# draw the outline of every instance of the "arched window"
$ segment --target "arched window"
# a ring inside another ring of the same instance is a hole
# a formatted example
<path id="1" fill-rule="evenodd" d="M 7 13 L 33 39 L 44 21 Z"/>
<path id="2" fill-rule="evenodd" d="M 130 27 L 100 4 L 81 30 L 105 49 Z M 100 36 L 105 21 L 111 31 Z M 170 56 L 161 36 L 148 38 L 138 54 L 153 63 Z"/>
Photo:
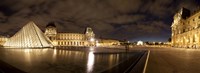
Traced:
<path id="1" fill-rule="evenodd" d="M 60 41 L 58 41 L 58 45 L 60 45 Z"/>

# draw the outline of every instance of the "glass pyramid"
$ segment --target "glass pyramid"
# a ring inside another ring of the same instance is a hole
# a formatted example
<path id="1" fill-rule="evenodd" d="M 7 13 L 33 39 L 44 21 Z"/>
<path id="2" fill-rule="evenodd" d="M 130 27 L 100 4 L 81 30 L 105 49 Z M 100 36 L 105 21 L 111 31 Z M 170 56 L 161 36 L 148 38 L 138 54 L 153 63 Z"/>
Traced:
<path id="1" fill-rule="evenodd" d="M 13 36 L 3 45 L 6 47 L 19 47 L 26 48 L 41 47 L 52 47 L 52 45 L 49 39 L 50 38 L 47 38 L 41 30 L 37 27 L 33 21 L 32 21 L 27 24 L 21 29 Z"/>

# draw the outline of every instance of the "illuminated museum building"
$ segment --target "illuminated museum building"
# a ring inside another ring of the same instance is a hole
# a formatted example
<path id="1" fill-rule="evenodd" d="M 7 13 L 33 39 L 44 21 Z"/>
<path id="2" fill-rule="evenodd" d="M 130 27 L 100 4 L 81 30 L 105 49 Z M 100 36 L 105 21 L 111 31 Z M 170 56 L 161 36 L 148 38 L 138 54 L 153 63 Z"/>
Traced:
<path id="1" fill-rule="evenodd" d="M 51 23 L 46 26 L 45 34 L 51 41 L 54 46 L 96 46 L 95 35 L 92 29 L 92 28 L 87 27 L 86 30 L 84 34 L 80 33 L 58 33 L 56 27 L 54 23 Z"/>
<path id="2" fill-rule="evenodd" d="M 175 14 L 174 19 L 174 20 L 171 27 L 172 29 L 172 37 L 171 35 L 172 40 L 171 45 L 174 47 L 179 47 L 194 48 L 199 48 L 200 46 L 200 27 L 199 29 L 200 25 L 200 11 L 196 11 L 196 12 L 191 14 L 190 10 L 186 9 L 187 8 L 182 8 L 179 12 Z"/>
<path id="3" fill-rule="evenodd" d="M 114 46 L 120 46 L 120 41 L 116 40 L 108 39 L 101 39 L 99 40 L 98 41 L 97 46 L 105 47 Z"/>
<path id="4" fill-rule="evenodd" d="M 2 46 L 8 39 L 8 37 L 4 36 L 0 36 L 0 46 Z"/>
<path id="5" fill-rule="evenodd" d="M 24 26 L 16 33 L 11 37 L 9 38 L 4 37 L 0 37 L 0 45 L 4 45 L 2 46 L 7 47 L 15 48 L 13 47 L 26 48 L 45 47 L 62 46 L 96 46 L 96 44 L 95 35 L 90 27 L 86 28 L 86 32 L 84 34 L 78 33 L 58 33 L 56 27 L 54 23 L 49 23 L 46 27 L 46 28 L 45 32 L 42 32 L 33 21 L 30 21 Z"/>
<path id="6" fill-rule="evenodd" d="M 101 39 L 97 40 L 95 39 L 95 35 L 92 29 L 93 28 L 87 27 L 85 33 L 61 33 L 57 32 L 57 29 L 55 24 L 54 23 L 50 23 L 46 26 L 45 31 L 46 32 L 42 32 L 36 24 L 32 21 L 30 21 L 24 26 L 16 33 L 11 37 L 7 38 L 8 37 L 0 37 L 0 45 L 2 45 L 5 47 L 9 47 L 13 48 L 17 47 L 22 48 L 30 48 L 43 47 L 47 47 L 72 46 L 85 46 L 83 47 L 92 46 L 100 46 L 104 47 L 115 46 L 119 46 L 120 44 L 121 43 L 117 40 L 113 40 L 109 39 L 110 40 Z"/>

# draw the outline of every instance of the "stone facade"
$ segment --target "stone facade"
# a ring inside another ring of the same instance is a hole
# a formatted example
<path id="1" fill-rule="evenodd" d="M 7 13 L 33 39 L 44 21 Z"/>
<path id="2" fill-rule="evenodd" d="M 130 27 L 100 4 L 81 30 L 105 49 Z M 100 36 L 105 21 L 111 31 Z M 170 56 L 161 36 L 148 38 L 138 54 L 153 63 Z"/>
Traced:
<path id="1" fill-rule="evenodd" d="M 174 47 L 192 48 L 200 48 L 200 27 L 199 29 L 200 25 L 200 11 L 196 11 L 195 13 L 191 14 L 190 10 L 183 8 L 180 11 L 174 15 L 174 20 L 171 27 L 172 32 L 171 39 L 172 37 L 171 45 Z"/>
<path id="2" fill-rule="evenodd" d="M 116 46 L 120 46 L 120 41 L 116 40 L 106 39 L 101 39 L 100 41 L 99 39 L 97 46 L 103 47 Z"/>
<path id="3" fill-rule="evenodd" d="M 84 34 L 80 33 L 58 33 L 56 27 L 54 23 L 51 23 L 46 26 L 45 35 L 51 40 L 53 45 L 56 46 L 96 46 L 95 35 L 92 30 L 92 29 L 88 27 L 87 29 L 86 27 L 86 32 Z"/>
<path id="4" fill-rule="evenodd" d="M 2 36 L 0 36 L 0 46 L 4 46 L 3 45 L 8 39 L 8 37 Z"/>

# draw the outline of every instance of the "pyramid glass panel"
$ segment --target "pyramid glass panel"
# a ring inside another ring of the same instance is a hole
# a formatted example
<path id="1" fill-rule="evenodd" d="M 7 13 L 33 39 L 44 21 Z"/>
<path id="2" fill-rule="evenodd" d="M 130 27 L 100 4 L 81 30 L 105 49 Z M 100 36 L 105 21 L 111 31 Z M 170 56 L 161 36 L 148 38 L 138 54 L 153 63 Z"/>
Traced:
<path id="1" fill-rule="evenodd" d="M 35 24 L 35 23 L 31 21 L 32 22 L 30 22 L 27 24 L 13 36 L 4 44 L 4 46 L 9 47 L 52 47 L 52 45 L 50 41 L 44 34 Z"/>

